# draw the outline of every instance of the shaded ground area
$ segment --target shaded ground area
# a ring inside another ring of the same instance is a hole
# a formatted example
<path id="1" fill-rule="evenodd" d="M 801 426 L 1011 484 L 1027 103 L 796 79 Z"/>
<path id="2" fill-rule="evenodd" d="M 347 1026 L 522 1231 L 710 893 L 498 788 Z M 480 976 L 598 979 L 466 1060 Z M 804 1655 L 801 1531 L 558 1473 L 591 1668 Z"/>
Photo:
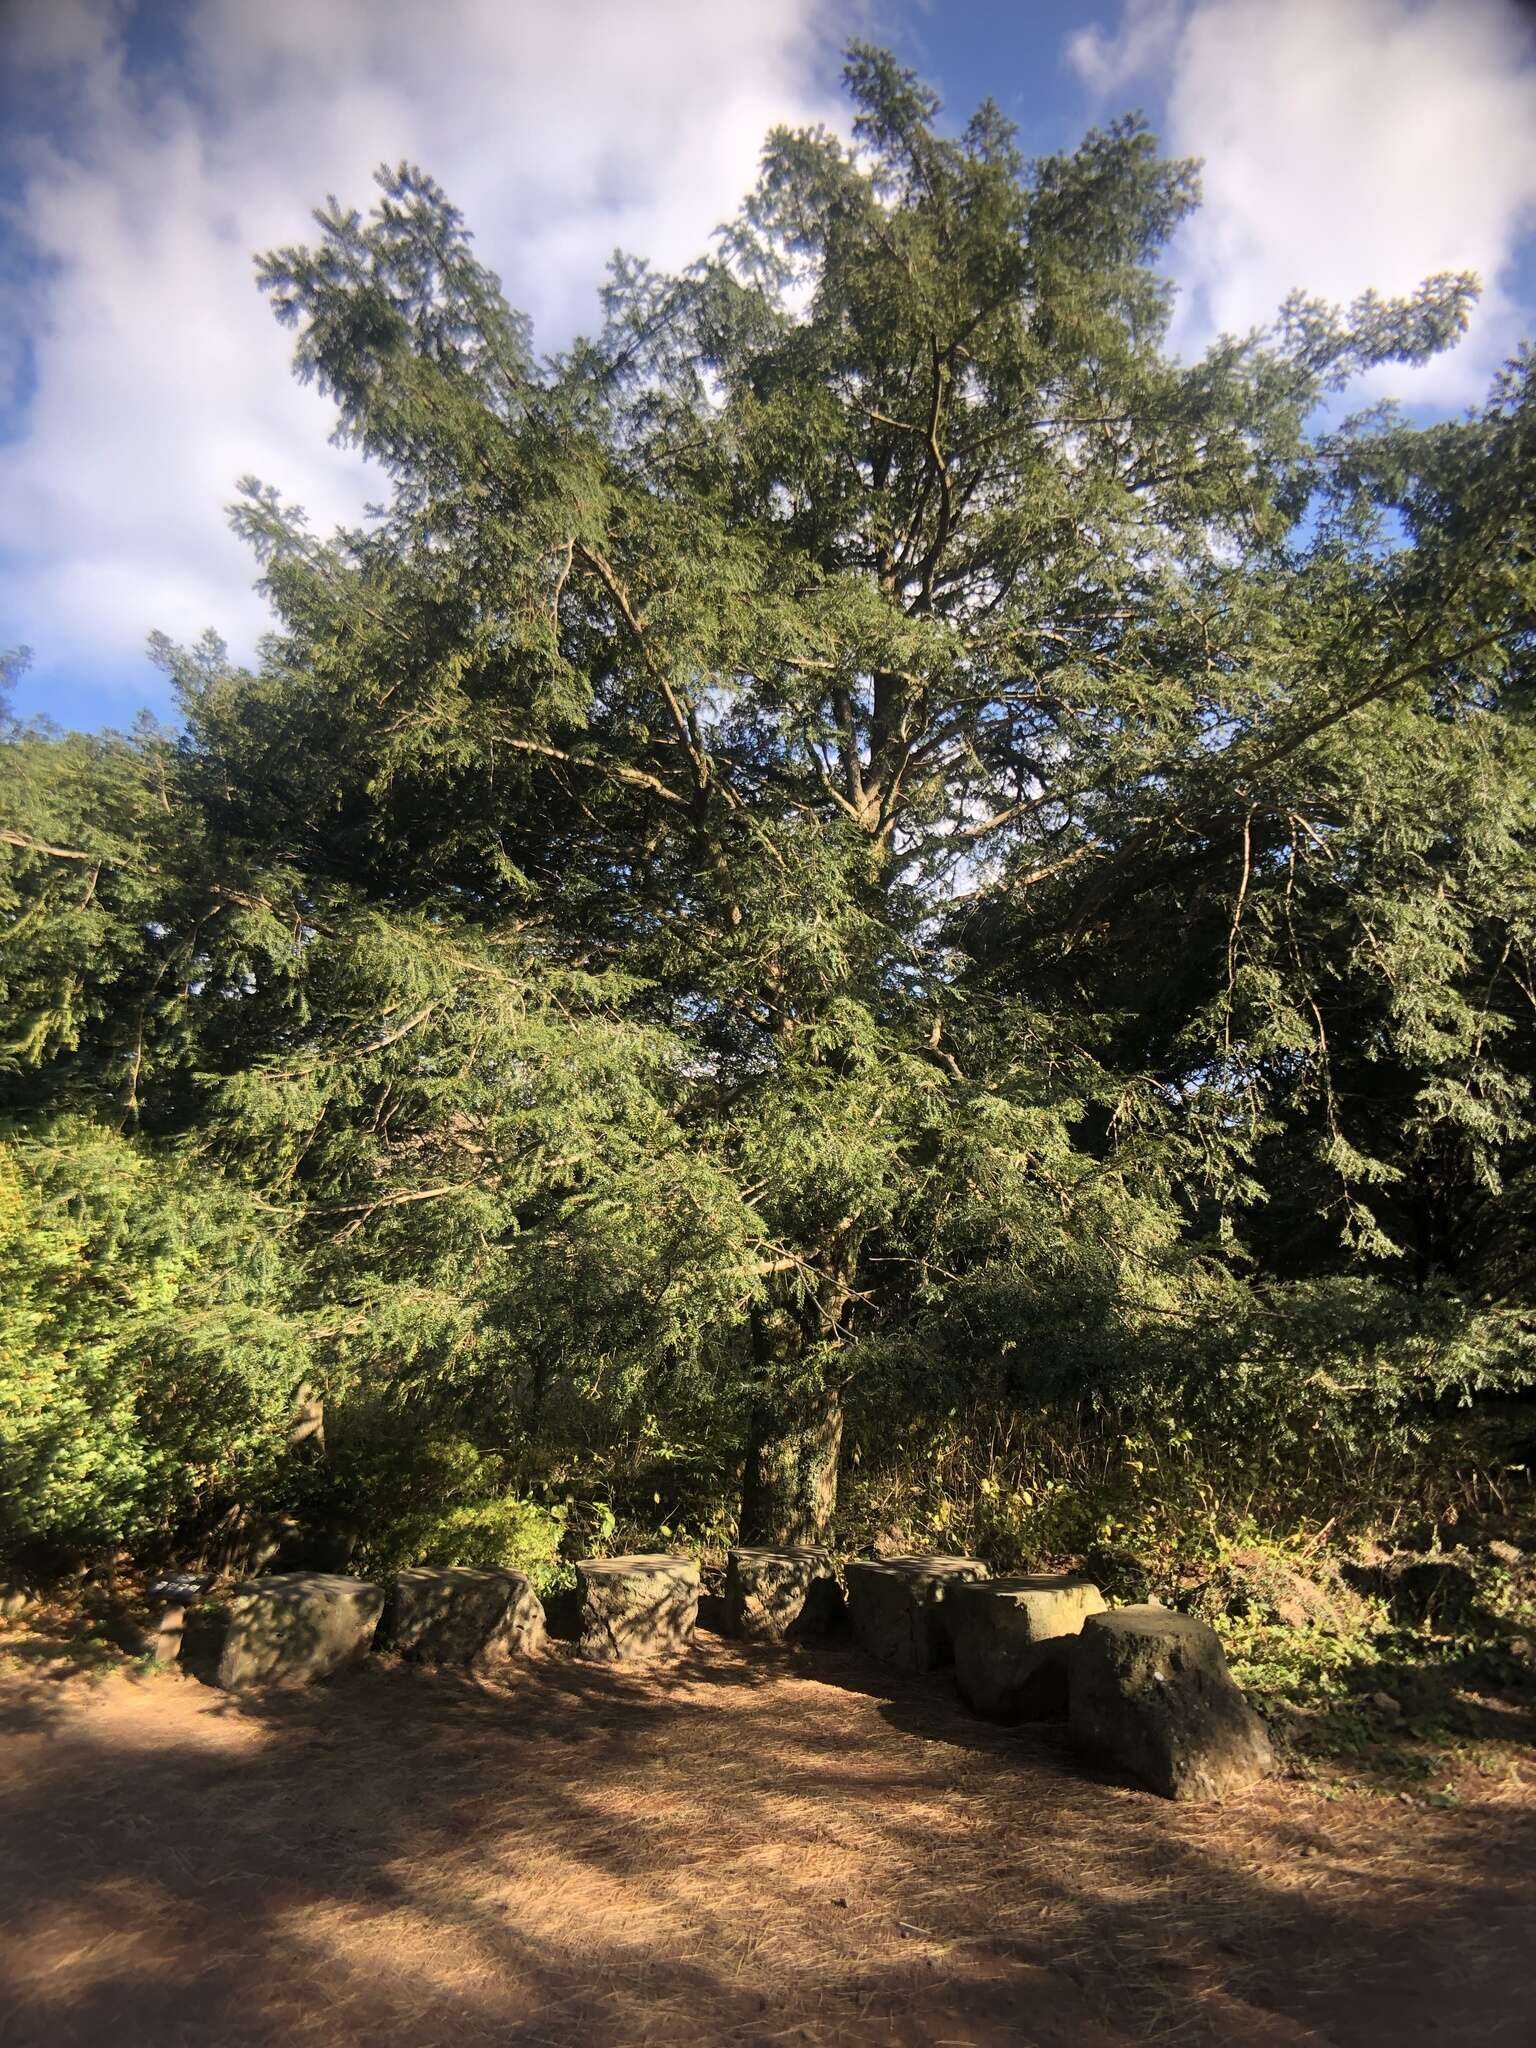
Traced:
<path id="1" fill-rule="evenodd" d="M 33 1634 L 0 1645 L 0 2043 L 161 2048 L 519 2044 L 895 2043 L 917 2048 L 1086 2048 L 1150 2038 L 1271 2044 L 1527 2043 L 1536 2010 L 1536 1758 L 1511 1747 L 1497 1776 L 1470 1774 L 1443 1808 L 1323 1781 L 1281 1781 L 1224 1810 L 1176 1808 L 1079 1764 L 1057 1730 L 998 1731 L 963 1715 L 946 1680 L 890 1678 L 849 1652 L 751 1653 L 708 1637 L 678 1671 L 644 1678 L 580 1664 L 561 1648 L 485 1683 L 376 1661 L 323 1688 L 238 1703 L 178 1673 L 150 1674 Z"/>

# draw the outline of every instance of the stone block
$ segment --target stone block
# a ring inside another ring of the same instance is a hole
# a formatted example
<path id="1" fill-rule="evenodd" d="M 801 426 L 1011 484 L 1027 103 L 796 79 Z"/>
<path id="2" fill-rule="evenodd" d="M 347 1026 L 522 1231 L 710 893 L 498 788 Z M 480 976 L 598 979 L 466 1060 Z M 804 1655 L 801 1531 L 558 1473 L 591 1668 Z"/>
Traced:
<path id="1" fill-rule="evenodd" d="M 173 1573 L 152 1583 L 146 1590 L 146 1601 L 155 1619 L 139 1647 L 159 1666 L 170 1666 L 177 1662 L 181 1654 L 187 1613 L 201 1604 L 208 1582 L 207 1574 Z"/>
<path id="2" fill-rule="evenodd" d="M 977 1560 L 942 1556 L 900 1556 L 883 1559 L 850 1561 L 845 1568 L 850 1619 L 855 1640 L 866 1653 L 881 1662 L 907 1671 L 927 1671 L 952 1662 L 953 1652 L 949 1623 L 951 1599 L 958 1586 L 987 1578 L 987 1567 Z"/>
<path id="3" fill-rule="evenodd" d="M 677 1657 L 693 1642 L 699 1598 L 700 1571 L 697 1559 L 658 1554 L 582 1560 L 575 1565 L 580 1603 L 579 1653 L 584 1657 L 604 1662 L 641 1663 Z"/>
<path id="4" fill-rule="evenodd" d="M 1070 1672 L 1070 1724 L 1080 1745 L 1115 1761 L 1163 1796 L 1188 1801 L 1220 1799 L 1244 1791 L 1273 1768 L 1267 1733 L 1230 1676 L 1219 1641 L 1209 1626 L 1189 1616 L 1148 1605 L 1088 1615 L 1072 1653 Z"/>
<path id="5" fill-rule="evenodd" d="M 419 1567 L 399 1574 L 393 1583 L 383 1629 L 384 1638 L 402 1655 L 426 1663 L 485 1666 L 542 1649 L 546 1637 L 544 1608 L 526 1575 L 503 1568 Z"/>
<path id="6" fill-rule="evenodd" d="M 1088 1615 L 1104 1611 L 1106 1604 L 1097 1586 L 1084 1576 L 1070 1574 L 989 1580 L 955 1587 L 950 1597 L 950 1620 L 957 1684 L 962 1696 L 977 1713 L 1003 1721 L 1040 1718 L 1065 1718 L 1068 1710 L 1068 1654 Z"/>
<path id="7" fill-rule="evenodd" d="M 1357 1593 L 1323 1566 L 1315 1577 L 1286 1560 L 1264 1550 L 1250 1549 L 1234 1552 L 1211 1572 L 1205 1582 L 1182 1595 L 1177 1605 L 1198 1618 L 1213 1622 L 1224 1616 L 1345 1635 L 1362 1624 L 1366 1615 Z"/>
<path id="8" fill-rule="evenodd" d="M 324 1678 L 363 1656 L 368 1650 L 384 1604 L 383 1588 L 363 1580 L 317 1573 L 296 1572 L 251 1580 L 238 1587 L 225 1605 L 215 1681 L 222 1688 L 235 1691 L 264 1686 L 295 1686 Z"/>
<path id="9" fill-rule="evenodd" d="M 724 1623 L 726 1633 L 739 1639 L 778 1643 L 808 1639 L 824 1634 L 836 1619 L 843 1602 L 831 1553 L 815 1546 L 741 1547 L 728 1552 Z"/>

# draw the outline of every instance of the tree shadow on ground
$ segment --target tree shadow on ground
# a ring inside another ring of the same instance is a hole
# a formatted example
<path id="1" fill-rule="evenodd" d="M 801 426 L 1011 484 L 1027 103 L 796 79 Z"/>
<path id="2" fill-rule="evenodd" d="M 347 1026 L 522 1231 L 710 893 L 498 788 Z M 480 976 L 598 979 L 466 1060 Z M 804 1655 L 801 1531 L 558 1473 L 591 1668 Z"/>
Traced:
<path id="1" fill-rule="evenodd" d="M 140 1661 L 130 1652 L 128 1632 L 115 1629 L 110 1618 L 93 1628 L 82 1628 L 79 1619 L 32 1615 L 10 1625 L 0 1637 L 0 1735 L 20 1735 L 44 1730 L 71 1705 L 71 1684 L 101 1680 L 137 1669 Z"/>
<path id="2" fill-rule="evenodd" d="M 1493 1744 L 1501 1754 L 1515 1748 L 1536 1753 L 1536 1683 L 1511 1669 L 1507 1660 L 1490 1651 L 1437 1649 L 1431 1646 L 1348 1665 L 1340 1675 L 1345 1690 L 1306 1709 L 1280 1712 L 1284 1740 L 1301 1755 L 1345 1762 L 1355 1780 L 1390 1792 L 1440 1773 Z"/>
<path id="3" fill-rule="evenodd" d="M 760 1652 L 704 1641 L 677 1667 L 635 1671 L 585 1664 L 558 1649 L 486 1681 L 377 1660 L 328 1684 L 293 1693 L 222 1696 L 177 1675 L 97 1687 L 6 1747 L 0 1958 L 15 1997 L 6 2041 L 32 2048 L 97 2044 L 361 2044 L 818 2043 L 1112 2044 L 1154 2038 L 1335 2044 L 1522 2041 L 1536 1984 L 1526 1926 L 1536 1891 L 1536 1828 L 1529 1804 L 1420 1815 L 1407 1838 L 1395 1801 L 1320 1802 L 1307 1787 L 1275 1784 L 1233 1809 L 1182 1809 L 1085 1773 L 1052 1729 L 1003 1730 L 966 1718 L 943 1675 L 883 1674 L 845 1652 Z"/>

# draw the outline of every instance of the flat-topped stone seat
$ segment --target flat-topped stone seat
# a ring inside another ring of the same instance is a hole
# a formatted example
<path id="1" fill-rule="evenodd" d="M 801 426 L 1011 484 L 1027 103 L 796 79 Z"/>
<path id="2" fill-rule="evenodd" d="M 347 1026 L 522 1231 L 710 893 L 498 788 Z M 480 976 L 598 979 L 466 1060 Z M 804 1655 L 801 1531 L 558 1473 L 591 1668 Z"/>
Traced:
<path id="1" fill-rule="evenodd" d="M 579 1655 L 601 1662 L 648 1662 L 678 1656 L 692 1644 L 697 1614 L 701 1571 L 697 1559 L 664 1554 L 638 1554 L 578 1561 L 575 1567 L 580 1607 Z"/>
<path id="2" fill-rule="evenodd" d="M 297 1572 L 250 1580 L 239 1586 L 226 1603 L 214 1681 L 225 1690 L 306 1684 L 330 1675 L 367 1653 L 384 1604 L 384 1589 L 370 1582 L 331 1574 Z"/>
<path id="3" fill-rule="evenodd" d="M 1084 1747 L 1114 1760 L 1163 1796 L 1190 1801 L 1220 1799 L 1248 1788 L 1274 1766 L 1267 1733 L 1230 1676 L 1219 1640 L 1211 1628 L 1193 1617 L 1145 1604 L 1087 1616 L 1072 1655 L 1070 1674 L 1070 1722 L 1073 1734 Z"/>
<path id="4" fill-rule="evenodd" d="M 484 1666 L 542 1649 L 546 1638 L 544 1609 L 527 1576 L 509 1569 L 456 1567 L 419 1567 L 399 1574 L 394 1582 L 381 1634 L 404 1656 L 423 1662 Z"/>
<path id="5" fill-rule="evenodd" d="M 1096 1585 L 1081 1575 L 1018 1576 L 956 1586 L 950 1594 L 949 1615 L 957 1685 L 962 1696 L 977 1713 L 1003 1721 L 1039 1718 L 1065 1718 L 1068 1711 L 1068 1655 L 1088 1615 L 1104 1611 L 1106 1604 Z"/>
<path id="6" fill-rule="evenodd" d="M 167 1666 L 177 1662 L 182 1649 L 187 1612 L 198 1606 L 204 1597 L 210 1578 L 209 1574 L 178 1572 L 169 1574 L 153 1582 L 146 1590 L 146 1600 L 155 1618 L 153 1626 L 145 1638 L 145 1650 L 156 1665 Z"/>
<path id="7" fill-rule="evenodd" d="M 725 1626 L 727 1634 L 740 1639 L 779 1643 L 823 1634 L 841 1608 L 842 1598 L 831 1553 L 817 1546 L 753 1547 L 733 1548 L 728 1554 L 725 1593 Z"/>
<path id="8" fill-rule="evenodd" d="M 951 1662 L 953 1653 L 949 1624 L 950 1602 L 957 1587 L 987 1578 L 987 1567 L 978 1560 L 958 1557 L 913 1555 L 877 1560 L 854 1560 L 845 1565 L 849 1611 L 855 1640 L 871 1657 L 899 1669 L 924 1672 Z"/>

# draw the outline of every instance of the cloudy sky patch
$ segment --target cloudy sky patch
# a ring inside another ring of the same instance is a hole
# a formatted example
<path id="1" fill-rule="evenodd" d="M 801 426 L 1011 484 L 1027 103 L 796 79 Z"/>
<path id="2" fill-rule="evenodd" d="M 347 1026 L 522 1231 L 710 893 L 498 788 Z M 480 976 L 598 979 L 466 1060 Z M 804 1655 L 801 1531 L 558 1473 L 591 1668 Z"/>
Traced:
<path id="1" fill-rule="evenodd" d="M 1131 0 L 1113 33 L 1089 26 L 1068 39 L 1068 61 L 1105 108 L 1148 95 L 1162 105 L 1160 129 L 1167 148 L 1204 158 L 1205 203 L 1172 254 L 1184 290 L 1177 340 L 1190 350 L 1218 331 L 1240 332 L 1265 323 L 1292 286 L 1345 302 L 1367 287 L 1404 294 L 1429 273 L 1472 270 L 1483 280 L 1483 298 L 1463 346 L 1412 373 L 1388 369 L 1372 381 L 1414 403 L 1454 410 L 1479 401 L 1496 367 L 1531 325 L 1529 238 L 1536 195 L 1536 13 L 1502 0 Z"/>
<path id="2" fill-rule="evenodd" d="M 362 464 L 327 447 L 328 409 L 288 374 L 291 341 L 253 286 L 252 252 L 307 233 L 311 208 L 329 192 L 367 206 L 376 164 L 410 157 L 443 182 L 546 347 L 593 323 L 604 262 L 617 244 L 673 265 L 689 260 L 750 185 L 762 136 L 773 121 L 836 114 L 835 77 L 812 0 L 736 8 L 705 0 L 576 0 L 509 6 L 490 0 L 203 0 L 182 10 L 76 0 L 15 0 L 7 13 L 7 98 L 33 114 L 12 150 L 11 243 L 26 265 L 7 288 L 6 327 L 29 342 L 3 362 L 10 384 L 0 482 L 0 646 L 25 641 L 37 657 L 21 700 L 67 718 L 126 719 L 156 688 L 141 651 L 151 626 L 186 639 L 212 624 L 246 655 L 266 620 L 245 551 L 223 525 L 235 478 L 252 471 L 302 503 L 320 527 L 356 515 L 370 492 Z"/>
<path id="3" fill-rule="evenodd" d="M 252 285 L 252 252 L 307 233 L 310 210 L 328 192 L 367 205 L 377 162 L 412 157 L 444 184 L 546 348 L 593 324 L 603 263 L 617 244 L 673 266 L 695 255 L 751 182 L 763 133 L 776 121 L 845 120 L 837 89 L 840 44 L 862 30 L 935 78 L 957 122 L 988 92 L 1020 123 L 1026 149 L 1070 144 L 1089 122 L 1141 105 L 1173 151 L 1205 157 L 1207 204 L 1173 251 L 1183 295 L 1177 341 L 1192 353 L 1215 331 L 1261 325 L 1294 284 L 1346 301 L 1368 286 L 1400 292 L 1435 269 L 1477 269 L 1487 289 L 1471 334 L 1456 352 L 1424 370 L 1379 378 L 1420 406 L 1451 411 L 1478 400 L 1497 361 L 1536 324 L 1536 42 L 1530 9 L 1506 0 L 780 0 L 738 7 L 715 0 L 99 0 L 0 0 L 0 648 L 25 640 L 37 656 L 18 703 L 74 723 L 125 722 L 144 701 L 168 708 L 142 652 L 151 627 L 188 639 L 211 624 L 246 658 L 266 618 L 223 514 L 237 476 L 252 471 L 304 504 L 320 527 L 355 515 L 370 492 L 361 463 L 328 447 L 329 413 L 287 370 L 291 342 Z"/>

